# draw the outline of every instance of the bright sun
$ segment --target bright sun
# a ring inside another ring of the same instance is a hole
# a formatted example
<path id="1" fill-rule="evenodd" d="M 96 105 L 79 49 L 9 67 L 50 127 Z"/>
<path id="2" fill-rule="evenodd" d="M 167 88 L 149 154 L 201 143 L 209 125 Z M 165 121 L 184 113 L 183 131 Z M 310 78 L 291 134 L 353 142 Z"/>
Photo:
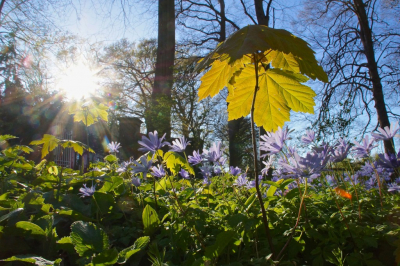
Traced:
<path id="1" fill-rule="evenodd" d="M 99 87 L 99 83 L 98 78 L 96 74 L 97 71 L 90 68 L 82 63 L 77 64 L 73 65 L 61 72 L 58 79 L 57 84 L 58 89 L 64 93 L 68 99 L 76 99 L 87 98 L 94 94 Z"/>

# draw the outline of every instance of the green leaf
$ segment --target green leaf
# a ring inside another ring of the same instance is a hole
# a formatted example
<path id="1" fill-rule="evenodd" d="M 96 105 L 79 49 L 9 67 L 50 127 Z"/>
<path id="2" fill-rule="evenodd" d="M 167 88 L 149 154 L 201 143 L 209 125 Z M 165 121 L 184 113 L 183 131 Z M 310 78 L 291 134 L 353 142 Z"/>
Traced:
<path id="1" fill-rule="evenodd" d="M 34 151 L 33 149 L 27 146 L 23 145 L 15 145 L 15 146 L 8 148 L 8 151 L 12 152 L 13 151 L 22 151 L 28 154 L 29 154 Z"/>
<path id="2" fill-rule="evenodd" d="M 234 33 L 224 42 L 217 46 L 217 48 L 203 59 L 199 63 L 196 67 L 195 71 L 201 71 L 205 68 L 210 65 L 216 60 L 224 61 L 228 59 L 229 65 L 246 56 L 250 56 L 261 51 L 266 55 L 266 63 L 271 62 L 274 67 L 295 71 L 300 71 L 294 73 L 301 73 L 308 76 L 313 79 L 318 79 L 324 82 L 328 81 L 327 75 L 319 65 L 314 56 L 314 51 L 309 47 L 308 43 L 285 30 L 279 29 L 275 29 L 260 25 L 249 25 Z M 278 55 L 283 53 L 286 56 Z"/>
<path id="3" fill-rule="evenodd" d="M 97 228 L 95 224 L 88 222 L 90 223 L 80 221 L 76 221 L 71 226 L 71 232 L 70 236 L 75 249 L 81 257 L 88 257 L 93 255 L 93 254 L 102 252 L 108 249 L 109 243 L 108 237 L 105 232 L 101 229 Z"/>
<path id="4" fill-rule="evenodd" d="M 193 169 L 184 158 L 177 153 L 175 152 L 170 151 L 170 152 L 165 153 L 163 159 L 166 163 L 166 167 L 171 171 L 171 173 L 175 175 L 176 174 L 180 171 L 181 167 L 183 168 L 191 174 L 193 175 L 195 174 Z"/>
<path id="5" fill-rule="evenodd" d="M 205 256 L 209 259 L 218 258 L 216 257 L 220 256 L 225 248 L 231 241 L 235 235 L 235 232 L 231 231 L 226 231 L 218 234 L 217 237 L 216 242 L 211 246 L 206 247 L 205 254 Z"/>
<path id="6" fill-rule="evenodd" d="M 0 195 L 0 200 L 7 200 L 10 193 L 8 192 L 5 193 Z"/>
<path id="7" fill-rule="evenodd" d="M 42 158 L 44 158 L 48 153 L 56 148 L 59 144 L 60 140 L 54 136 L 53 135 L 45 134 L 41 140 L 37 140 L 30 142 L 30 145 L 39 145 L 43 144 L 42 149 Z"/>
<path id="8" fill-rule="evenodd" d="M 53 175 L 56 176 L 58 176 L 58 170 L 57 166 L 52 166 L 48 168 L 48 172 Z"/>
<path id="9" fill-rule="evenodd" d="M 73 148 L 74 151 L 81 155 L 82 155 L 84 150 L 87 150 L 92 153 L 95 153 L 91 148 L 79 141 L 65 140 L 61 140 L 60 142 L 62 147 L 65 148 Z"/>
<path id="10" fill-rule="evenodd" d="M 245 215 L 241 213 L 238 213 L 233 215 L 228 219 L 228 223 L 231 227 L 232 228 L 236 229 L 237 227 L 247 219 L 246 215 Z"/>
<path id="11" fill-rule="evenodd" d="M 286 179 L 288 180 L 284 180 L 280 185 L 279 188 L 283 191 L 284 191 L 286 186 L 295 181 L 294 179 Z"/>
<path id="12" fill-rule="evenodd" d="M 17 222 L 15 226 L 21 229 L 30 235 L 37 236 L 46 236 L 46 233 L 40 226 L 30 222 L 26 221 L 19 221 L 21 222 Z"/>
<path id="13" fill-rule="evenodd" d="M 3 141 L 4 142 L 8 140 L 11 139 L 19 138 L 18 137 L 11 135 L 0 135 L 0 145 Z"/>
<path id="14" fill-rule="evenodd" d="M 14 163 L 13 166 L 13 168 L 26 170 L 30 170 L 34 167 L 31 164 L 27 163 L 22 164 L 20 163 Z"/>
<path id="15" fill-rule="evenodd" d="M 35 166 L 36 171 L 37 170 L 41 170 L 43 166 L 48 162 L 46 161 L 48 160 L 44 159 L 42 160 L 41 161 L 41 162 Z"/>
<path id="16" fill-rule="evenodd" d="M 98 190 L 100 191 L 98 192 L 109 192 L 113 191 L 121 185 L 122 185 L 124 181 L 122 177 L 118 176 L 112 176 L 110 177 L 109 177 L 104 180 L 104 184 L 102 188 Z"/>
<path id="17" fill-rule="evenodd" d="M 276 193 L 277 187 L 273 186 L 269 187 L 269 188 L 267 192 L 267 197 L 271 197 L 274 196 L 275 191 Z"/>
<path id="18" fill-rule="evenodd" d="M 23 211 L 25 209 L 21 208 L 17 208 L 19 209 L 14 210 L 11 212 L 0 217 L 0 223 L 5 220 L 9 219 L 9 218 L 17 215 Z M 2 196 L 5 195 L 4 193 Z"/>
<path id="19" fill-rule="evenodd" d="M 54 265 L 59 265 L 59 263 L 63 260 L 59 259 L 55 260 L 57 261 L 50 261 L 43 258 L 32 255 L 17 255 L 0 261 L 18 261 L 32 263 L 39 266 Z"/>
<path id="20" fill-rule="evenodd" d="M 99 266 L 108 265 L 113 265 L 117 262 L 118 258 L 118 252 L 116 248 L 111 249 L 107 250 L 106 250 L 95 256 L 92 261 L 93 265 Z"/>
<path id="21" fill-rule="evenodd" d="M 256 195 L 254 192 L 246 201 L 244 205 L 244 209 L 246 210 L 250 210 L 249 209 L 254 203 L 256 199 Z"/>
<path id="22" fill-rule="evenodd" d="M 62 238 L 56 242 L 59 244 L 72 244 L 72 242 L 71 237 L 64 237 Z"/>
<path id="23" fill-rule="evenodd" d="M 98 207 L 100 211 L 102 214 L 106 214 L 109 213 L 112 208 L 112 207 L 114 204 L 114 198 L 112 195 L 100 192 L 95 192 L 93 195 L 94 199 L 92 200 L 95 201 L 92 206 L 96 206 L 95 208 L 97 208 Z"/>
<path id="24" fill-rule="evenodd" d="M 123 250 L 119 253 L 118 264 L 122 264 L 126 263 L 129 258 L 134 254 L 145 248 L 150 241 L 150 238 L 147 236 L 143 237 L 141 237 L 137 239 L 133 245 Z"/>
<path id="25" fill-rule="evenodd" d="M 118 162 L 118 158 L 115 156 L 111 154 L 107 155 L 105 158 L 104 156 L 104 160 L 110 163 Z"/>
<path id="26" fill-rule="evenodd" d="M 68 252 L 68 254 L 73 256 L 73 255 L 77 254 L 75 252 L 74 245 L 72 243 L 71 237 L 67 236 L 69 237 L 64 237 L 57 241 L 57 249 L 59 250 L 63 250 L 67 252 Z"/>
<path id="27" fill-rule="evenodd" d="M 54 217 L 53 215 L 47 215 L 40 217 L 38 220 L 34 221 L 36 225 L 40 226 L 43 229 L 47 236 L 51 235 L 52 229 L 53 229 Z"/>
<path id="28" fill-rule="evenodd" d="M 146 206 L 143 211 L 142 218 L 144 226 L 144 234 L 146 235 L 150 235 L 155 232 L 155 230 L 159 227 L 160 223 L 160 221 L 158 215 L 154 209 L 149 205 L 146 205 Z"/>
<path id="29" fill-rule="evenodd" d="M 65 210 L 60 210 L 58 213 L 59 215 L 64 216 L 70 217 L 72 220 L 77 221 L 81 220 L 86 221 L 92 221 L 94 220 L 90 218 L 77 211 L 73 210 L 63 209 Z"/>

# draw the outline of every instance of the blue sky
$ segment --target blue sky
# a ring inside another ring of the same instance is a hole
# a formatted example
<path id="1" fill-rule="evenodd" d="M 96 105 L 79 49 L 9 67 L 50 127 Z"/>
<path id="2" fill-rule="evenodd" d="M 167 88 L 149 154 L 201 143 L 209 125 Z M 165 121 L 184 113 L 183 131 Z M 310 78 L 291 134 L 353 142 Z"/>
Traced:
<path id="1" fill-rule="evenodd" d="M 66 20 L 60 22 L 60 26 L 64 29 L 83 38 L 87 38 L 91 42 L 103 42 L 110 43 L 123 38 L 127 38 L 131 40 L 138 40 L 146 38 L 152 38 L 157 36 L 157 15 L 154 11 L 154 5 L 147 7 L 142 5 L 136 4 L 126 11 L 128 15 L 126 19 L 119 4 L 101 5 L 97 2 L 77 0 L 73 0 L 74 7 L 70 7 L 66 16 Z"/>
<path id="2" fill-rule="evenodd" d="M 66 20 L 60 21 L 60 26 L 74 34 L 87 39 L 91 42 L 101 42 L 104 44 L 109 44 L 122 38 L 126 38 L 132 41 L 136 41 L 147 38 L 157 38 L 157 5 L 156 1 L 141 1 L 141 3 L 135 3 L 130 6 L 125 6 L 125 16 L 118 0 L 116 4 L 110 4 L 115 1 L 103 0 L 109 3 L 102 5 L 95 1 L 73 0 L 75 7 L 67 11 L 68 15 Z M 301 7 L 301 1 L 290 1 L 283 3 L 275 2 L 276 28 L 284 28 L 292 32 L 291 21 L 296 15 L 296 10 Z M 312 120 L 313 115 L 293 114 L 292 121 L 303 121 L 300 123 L 289 123 L 291 128 L 296 128 L 299 132 L 304 132 L 304 128 L 312 125 L 307 120 Z M 243 14 L 236 11 L 241 8 L 237 1 L 231 0 L 226 0 L 228 10 L 235 18 L 235 13 L 240 14 L 236 16 L 241 26 L 243 26 L 250 23 Z M 315 84 L 311 87 L 323 85 L 321 84 Z M 177 37 L 179 40 L 179 31 L 177 31 Z"/>

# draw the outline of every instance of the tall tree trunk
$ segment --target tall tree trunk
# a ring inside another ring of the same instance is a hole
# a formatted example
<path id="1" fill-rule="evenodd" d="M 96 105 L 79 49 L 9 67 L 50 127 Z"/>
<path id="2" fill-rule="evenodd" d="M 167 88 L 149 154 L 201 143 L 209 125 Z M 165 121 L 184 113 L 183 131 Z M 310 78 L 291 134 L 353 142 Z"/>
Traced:
<path id="1" fill-rule="evenodd" d="M 172 102 L 171 98 L 171 94 L 173 83 L 173 71 L 175 52 L 175 17 L 174 0 L 158 0 L 158 41 L 156 65 L 154 86 L 151 98 L 151 107 L 146 112 L 146 123 L 148 127 L 148 131 L 152 131 L 157 130 L 160 134 L 167 133 L 167 139 L 170 138 L 171 132 L 171 106 Z"/>
<path id="2" fill-rule="evenodd" d="M 238 136 L 241 122 L 244 118 L 239 118 L 239 119 L 228 121 L 228 128 L 229 150 L 229 162 L 230 166 L 239 166 L 241 162 L 240 160 L 241 158 L 240 153 L 244 151 L 239 150 Z M 220 7 L 221 20 L 220 25 L 220 36 L 219 41 L 222 42 L 226 40 L 226 25 L 225 4 L 225 0 L 218 0 Z"/>
<path id="3" fill-rule="evenodd" d="M 381 78 L 378 71 L 378 66 L 375 58 L 375 54 L 372 36 L 372 31 L 369 24 L 369 20 L 365 9 L 365 5 L 363 0 L 353 0 L 354 5 L 356 14 L 360 25 L 360 36 L 364 49 L 364 53 L 366 57 L 368 64 L 369 73 L 372 83 L 373 95 L 375 103 L 375 107 L 377 112 L 378 121 L 381 128 L 383 128 L 390 125 L 389 119 L 385 103 Z M 394 144 L 392 140 L 384 141 L 385 152 L 393 154 L 395 153 Z"/>
<path id="4" fill-rule="evenodd" d="M 263 1 L 265 0 L 254 0 L 255 8 L 256 15 L 258 24 L 260 25 L 269 26 L 270 13 L 271 5 L 273 0 L 269 0 L 267 6 L 266 10 L 264 13 Z"/>

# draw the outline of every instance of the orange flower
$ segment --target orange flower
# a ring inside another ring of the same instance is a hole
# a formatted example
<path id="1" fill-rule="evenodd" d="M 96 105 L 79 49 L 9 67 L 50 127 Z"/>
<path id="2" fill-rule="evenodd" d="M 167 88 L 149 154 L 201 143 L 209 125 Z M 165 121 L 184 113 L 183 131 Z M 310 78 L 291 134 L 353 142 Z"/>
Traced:
<path id="1" fill-rule="evenodd" d="M 334 189 L 336 190 L 335 191 L 339 196 L 350 199 L 350 200 L 352 199 L 352 195 L 346 191 L 338 187 Z"/>

